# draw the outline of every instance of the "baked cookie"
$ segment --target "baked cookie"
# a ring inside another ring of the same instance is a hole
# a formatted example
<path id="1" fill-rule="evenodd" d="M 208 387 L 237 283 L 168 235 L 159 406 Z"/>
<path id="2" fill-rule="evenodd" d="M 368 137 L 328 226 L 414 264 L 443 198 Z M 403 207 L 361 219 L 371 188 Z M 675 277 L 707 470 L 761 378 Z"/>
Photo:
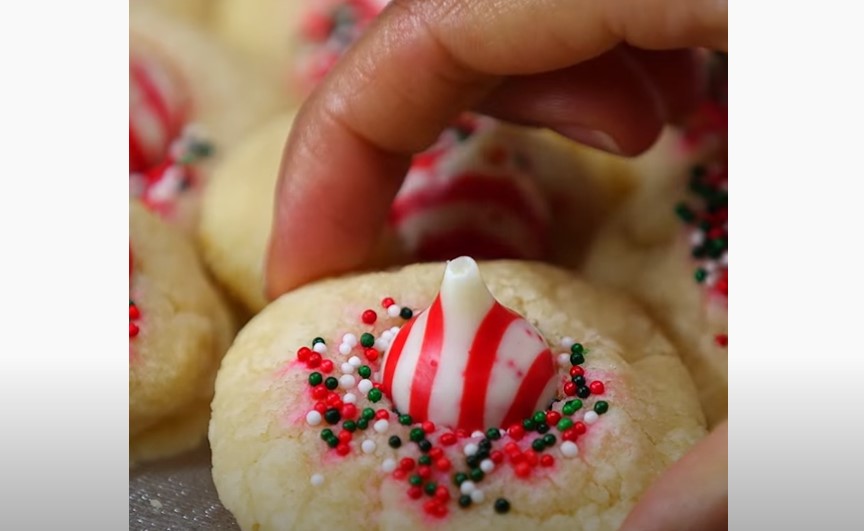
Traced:
<path id="1" fill-rule="evenodd" d="M 565 271 L 539 263 L 503 261 L 481 263 L 464 256 L 445 264 L 412 265 L 399 271 L 333 279 L 303 287 L 278 299 L 252 320 L 240 334 L 224 360 L 217 379 L 209 437 L 213 454 L 213 476 L 220 498 L 244 530 L 325 529 L 496 529 L 616 529 L 649 483 L 705 433 L 704 420 L 691 379 L 667 341 L 638 307 L 619 296 L 594 288 Z"/>
<path id="2" fill-rule="evenodd" d="M 174 17 L 182 19 L 195 24 L 205 24 L 206 22 L 214 0 L 132 0 L 131 4 L 145 4 L 154 9 Z"/>
<path id="3" fill-rule="evenodd" d="M 130 6 L 130 194 L 166 219 L 187 229 L 195 225 L 198 193 L 206 180 L 213 153 L 226 149 L 243 136 L 254 126 L 285 104 L 282 97 L 203 31 L 141 2 L 133 2 Z"/>
<path id="4" fill-rule="evenodd" d="M 512 126 L 496 120 L 468 114 L 448 129 L 431 149 L 417 156 L 392 206 L 389 223 L 367 268 L 454 258 L 466 253 L 485 259 L 542 259 L 573 267 L 582 259 L 592 232 L 623 195 L 624 165 L 598 154 L 589 155 L 548 132 Z M 264 307 L 263 267 L 271 226 L 275 187 L 284 144 L 294 116 L 286 114 L 263 127 L 225 157 L 214 172 L 203 199 L 199 240 L 204 260 L 219 281 L 253 314 Z M 616 179 L 612 171 L 622 171 Z"/>
<path id="5" fill-rule="evenodd" d="M 590 279 L 623 289 L 645 305 L 676 344 L 698 387 L 710 425 L 725 419 L 727 411 L 728 275 L 728 203 L 725 97 L 706 102 L 690 126 L 679 133 L 667 135 L 660 147 L 638 164 L 643 180 L 633 196 L 597 235 L 583 271 Z M 709 121 L 704 118 L 705 114 L 713 116 Z M 665 156 L 665 160 L 651 159 Z"/>
<path id="6" fill-rule="evenodd" d="M 179 232 L 158 218 L 137 201 L 130 203 L 130 275 L 129 440 L 131 461 L 148 460 L 170 455 L 195 447 L 205 437 L 214 378 L 220 361 L 233 338 L 235 327 L 222 299 L 207 279 L 190 242 Z"/>

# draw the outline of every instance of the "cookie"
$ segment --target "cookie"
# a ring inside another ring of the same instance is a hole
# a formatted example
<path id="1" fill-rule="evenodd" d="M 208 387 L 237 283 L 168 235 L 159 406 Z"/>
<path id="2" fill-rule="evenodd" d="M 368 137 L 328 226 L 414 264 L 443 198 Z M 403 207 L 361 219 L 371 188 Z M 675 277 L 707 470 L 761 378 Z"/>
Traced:
<path id="1" fill-rule="evenodd" d="M 222 299 L 207 278 L 188 239 L 134 200 L 130 205 L 130 339 L 129 366 L 129 414 L 130 458 L 133 462 L 171 455 L 197 446 L 205 437 L 215 376 L 220 361 L 233 338 L 235 327 Z"/>
<path id="2" fill-rule="evenodd" d="M 190 231 L 196 222 L 198 195 L 206 180 L 213 159 L 245 135 L 257 124 L 285 105 L 283 97 L 204 31 L 140 2 L 130 4 L 130 194 L 169 221 Z"/>
<path id="3" fill-rule="evenodd" d="M 564 270 L 538 263 L 511 261 L 481 262 L 462 257 L 447 263 L 415 265 L 393 272 L 358 275 L 308 285 L 281 297 L 253 319 L 239 335 L 225 359 L 217 379 L 209 437 L 213 454 L 213 476 L 220 498 L 245 531 L 324 528 L 379 529 L 616 529 L 652 480 L 706 432 L 694 386 L 671 345 L 636 305 L 617 295 L 590 286 Z"/>
<path id="4" fill-rule="evenodd" d="M 676 344 L 698 387 L 709 422 L 713 425 L 727 417 L 728 342 L 728 179 L 724 103 L 717 100 L 706 102 L 687 129 L 666 136 L 662 145 L 638 164 L 642 179 L 633 196 L 597 235 L 583 271 L 592 280 L 623 289 L 646 306 Z M 707 109 L 723 115 L 706 123 L 701 116 Z"/>

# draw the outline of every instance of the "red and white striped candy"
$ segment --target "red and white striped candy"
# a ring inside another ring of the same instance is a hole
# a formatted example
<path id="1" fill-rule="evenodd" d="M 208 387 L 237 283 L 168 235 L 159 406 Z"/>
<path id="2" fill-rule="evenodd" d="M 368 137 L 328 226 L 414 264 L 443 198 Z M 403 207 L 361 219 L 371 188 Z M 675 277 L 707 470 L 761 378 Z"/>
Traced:
<path id="1" fill-rule="evenodd" d="M 130 88 L 129 111 L 130 143 L 130 172 L 141 173 L 163 161 L 173 140 L 181 133 L 187 113 L 187 97 L 178 80 L 174 79 L 169 71 L 150 58 L 142 56 L 130 56 Z"/>
<path id="2" fill-rule="evenodd" d="M 541 259 L 546 252 L 551 219 L 549 206 L 517 145 L 513 145 L 511 137 L 500 135 L 496 121 L 486 118 L 474 118 L 476 128 L 467 133 L 467 138 L 455 140 L 456 133 L 445 134 L 432 149 L 415 157 L 410 170 L 391 208 L 390 223 L 411 257 L 424 261 L 448 260 L 463 255 L 470 255 L 480 259 Z"/>
<path id="3" fill-rule="evenodd" d="M 554 358 L 542 337 L 525 319 L 496 301 L 483 282 L 476 262 L 467 256 L 448 262 L 439 293 L 430 308 L 416 315 L 403 326 L 386 352 L 383 367 L 382 388 L 400 412 L 408 413 L 417 421 L 429 420 L 441 425 L 469 430 L 481 430 L 491 427 L 505 427 L 521 420 L 539 409 L 545 409 L 554 398 L 556 390 L 556 368 Z"/>

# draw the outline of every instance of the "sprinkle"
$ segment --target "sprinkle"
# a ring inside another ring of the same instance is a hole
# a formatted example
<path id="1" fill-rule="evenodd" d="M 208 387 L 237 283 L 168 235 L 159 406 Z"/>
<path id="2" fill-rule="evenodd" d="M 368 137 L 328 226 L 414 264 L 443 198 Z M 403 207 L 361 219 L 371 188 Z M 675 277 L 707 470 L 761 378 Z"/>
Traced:
<path id="1" fill-rule="evenodd" d="M 324 386 L 329 390 L 335 390 L 339 385 L 339 380 L 334 377 L 329 377 L 324 380 Z"/>
<path id="2" fill-rule="evenodd" d="M 479 504 L 483 502 L 485 498 L 484 492 L 478 489 L 475 489 L 475 490 L 471 492 L 470 496 L 473 503 L 475 503 Z"/>
<path id="3" fill-rule="evenodd" d="M 383 461 L 382 466 L 382 471 L 388 474 L 392 472 L 396 469 L 396 462 L 393 458 L 388 458 Z"/>
<path id="4" fill-rule="evenodd" d="M 368 333 L 363 333 L 360 338 L 360 344 L 365 348 L 369 348 L 373 346 L 375 342 L 375 338 L 372 334 Z"/>
<path id="5" fill-rule="evenodd" d="M 349 358 L 347 363 L 351 365 L 352 367 L 357 368 L 358 368 L 363 365 L 363 363 L 361 359 L 357 356 L 353 356 Z"/>
<path id="6" fill-rule="evenodd" d="M 348 344 L 343 342 L 344 343 L 341 343 L 338 350 L 339 350 L 340 354 L 345 355 L 351 354 L 350 353 L 353 347 Z"/>
<path id="7" fill-rule="evenodd" d="M 368 379 L 372 376 L 372 372 L 370 367 L 368 366 L 362 366 L 358 368 L 358 373 L 361 378 Z"/>
<path id="8" fill-rule="evenodd" d="M 342 401 L 347 404 L 356 404 L 357 398 L 355 394 L 351 393 L 347 393 L 342 397 Z"/>
<path id="9" fill-rule="evenodd" d="M 326 353 L 327 349 L 326 345 L 323 343 L 316 343 L 313 347 L 314 351 L 320 354 Z"/>
<path id="10" fill-rule="evenodd" d="M 497 498 L 494 503 L 494 508 L 497 513 L 502 514 L 509 512 L 510 508 L 510 502 L 503 498 Z"/>
<path id="11" fill-rule="evenodd" d="M 357 345 L 358 340 L 356 336 L 352 333 L 346 333 L 343 337 L 342 339 L 342 343 L 346 344 L 353 348 Z"/>
<path id="12" fill-rule="evenodd" d="M 315 426 L 319 425 L 322 421 L 322 416 L 317 410 L 312 410 L 307 413 L 306 418 L 306 422 L 311 426 Z"/>
<path id="13" fill-rule="evenodd" d="M 595 403 L 594 408 L 594 412 L 595 412 L 599 415 L 601 415 L 607 412 L 609 407 L 608 402 L 604 401 L 599 401 Z"/>
<path id="14" fill-rule="evenodd" d="M 375 403 L 379 401 L 382 397 L 382 392 L 378 389 L 372 388 L 368 393 L 367 397 L 371 402 Z"/>
<path id="15" fill-rule="evenodd" d="M 483 432 L 479 430 L 476 430 L 471 433 L 471 438 L 480 438 L 484 437 L 484 433 Z"/>
<path id="16" fill-rule="evenodd" d="M 377 319 L 377 314 L 373 309 L 368 309 L 363 312 L 361 316 L 361 320 L 366 324 L 373 324 Z"/>
<path id="17" fill-rule="evenodd" d="M 560 344 L 563 348 L 568 349 L 570 349 L 575 342 L 573 338 L 566 336 L 560 340 Z"/>
<path id="18" fill-rule="evenodd" d="M 381 419 L 374 422 L 373 428 L 376 432 L 381 433 L 386 432 L 389 428 L 389 421 L 385 419 Z"/>
<path id="19" fill-rule="evenodd" d="M 349 374 L 343 374 L 339 379 L 339 386 L 344 389 L 349 389 L 353 387 L 356 383 L 356 379 L 353 375 Z"/>
<path id="20" fill-rule="evenodd" d="M 480 464 L 480 468 L 483 472 L 488 474 L 488 473 L 492 472 L 495 468 L 495 466 L 494 462 L 490 459 L 484 459 Z"/>
<path id="21" fill-rule="evenodd" d="M 367 454 L 374 452 L 377 446 L 374 440 L 369 439 L 365 439 L 361 445 L 362 451 Z"/>
<path id="22" fill-rule="evenodd" d="M 559 366 L 564 367 L 570 365 L 570 354 L 564 353 L 562 353 L 558 355 L 557 359 Z"/>
<path id="23" fill-rule="evenodd" d="M 387 309 L 391 306 L 395 305 L 395 303 L 394 299 L 390 297 L 383 298 L 381 304 L 383 308 Z"/>
<path id="24" fill-rule="evenodd" d="M 312 486 L 320 486 L 324 481 L 324 476 L 321 474 L 316 473 L 311 476 L 310 481 Z"/>
<path id="25" fill-rule="evenodd" d="M 578 455 L 578 447 L 573 441 L 563 441 L 559 448 L 561 454 L 566 458 L 572 458 Z"/>
<path id="26" fill-rule="evenodd" d="M 472 456 L 476 454 L 478 452 L 479 448 L 477 444 L 471 443 L 469 443 L 465 445 L 464 450 L 464 454 L 467 456 Z"/>
<path id="27" fill-rule="evenodd" d="M 591 424 L 595 423 L 598 419 L 599 418 L 598 414 L 594 411 L 589 411 L 587 412 L 586 412 L 583 419 L 585 423 L 590 425 Z"/>
<path id="28" fill-rule="evenodd" d="M 464 480 L 460 485 L 460 492 L 465 495 L 469 495 L 476 489 L 474 482 L 468 480 Z"/>
<path id="29" fill-rule="evenodd" d="M 374 348 L 378 351 L 382 352 L 387 350 L 389 346 L 389 342 L 385 339 L 383 337 L 379 337 L 375 342 L 374 344 Z"/>
<path id="30" fill-rule="evenodd" d="M 325 342 L 323 338 L 321 337 L 315 337 L 312 342 L 312 344 L 313 346 L 317 344 L 325 344 Z"/>
<path id="31" fill-rule="evenodd" d="M 368 379 L 362 379 L 357 385 L 358 390 L 363 394 L 369 393 L 373 388 L 373 383 Z"/>
<path id="32" fill-rule="evenodd" d="M 320 364 L 322 372 L 329 374 L 333 369 L 333 365 L 334 367 L 333 361 L 329 359 L 323 359 Z"/>
<path id="33" fill-rule="evenodd" d="M 344 374 L 353 374 L 355 371 L 355 366 L 347 362 L 346 362 L 341 365 L 341 369 Z"/>
<path id="34" fill-rule="evenodd" d="M 393 435 L 388 440 L 388 444 L 391 448 L 396 449 L 400 447 L 402 443 L 402 442 L 399 436 Z"/>
<path id="35" fill-rule="evenodd" d="M 330 424 L 333 425 L 337 423 L 341 420 L 341 414 L 339 410 L 334 408 L 330 408 L 325 411 L 324 416 L 325 420 Z"/>
<path id="36" fill-rule="evenodd" d="M 398 305 L 394 304 L 391 304 L 391 305 L 387 307 L 387 313 L 389 317 L 398 317 L 400 314 L 401 309 Z"/>
<path id="37" fill-rule="evenodd" d="M 402 307 L 399 313 L 399 316 L 403 319 L 407 320 L 411 319 L 413 315 L 413 311 L 410 308 L 406 307 Z"/>

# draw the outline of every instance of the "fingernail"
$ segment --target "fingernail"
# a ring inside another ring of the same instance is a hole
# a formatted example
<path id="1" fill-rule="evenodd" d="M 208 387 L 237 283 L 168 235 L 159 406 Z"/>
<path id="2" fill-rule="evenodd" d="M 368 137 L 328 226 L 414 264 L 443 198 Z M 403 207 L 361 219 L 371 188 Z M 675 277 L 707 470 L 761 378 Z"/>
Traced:
<path id="1" fill-rule="evenodd" d="M 560 134 L 580 143 L 615 154 L 623 154 L 622 150 L 612 136 L 605 132 L 571 125 L 556 127 L 554 130 Z"/>

